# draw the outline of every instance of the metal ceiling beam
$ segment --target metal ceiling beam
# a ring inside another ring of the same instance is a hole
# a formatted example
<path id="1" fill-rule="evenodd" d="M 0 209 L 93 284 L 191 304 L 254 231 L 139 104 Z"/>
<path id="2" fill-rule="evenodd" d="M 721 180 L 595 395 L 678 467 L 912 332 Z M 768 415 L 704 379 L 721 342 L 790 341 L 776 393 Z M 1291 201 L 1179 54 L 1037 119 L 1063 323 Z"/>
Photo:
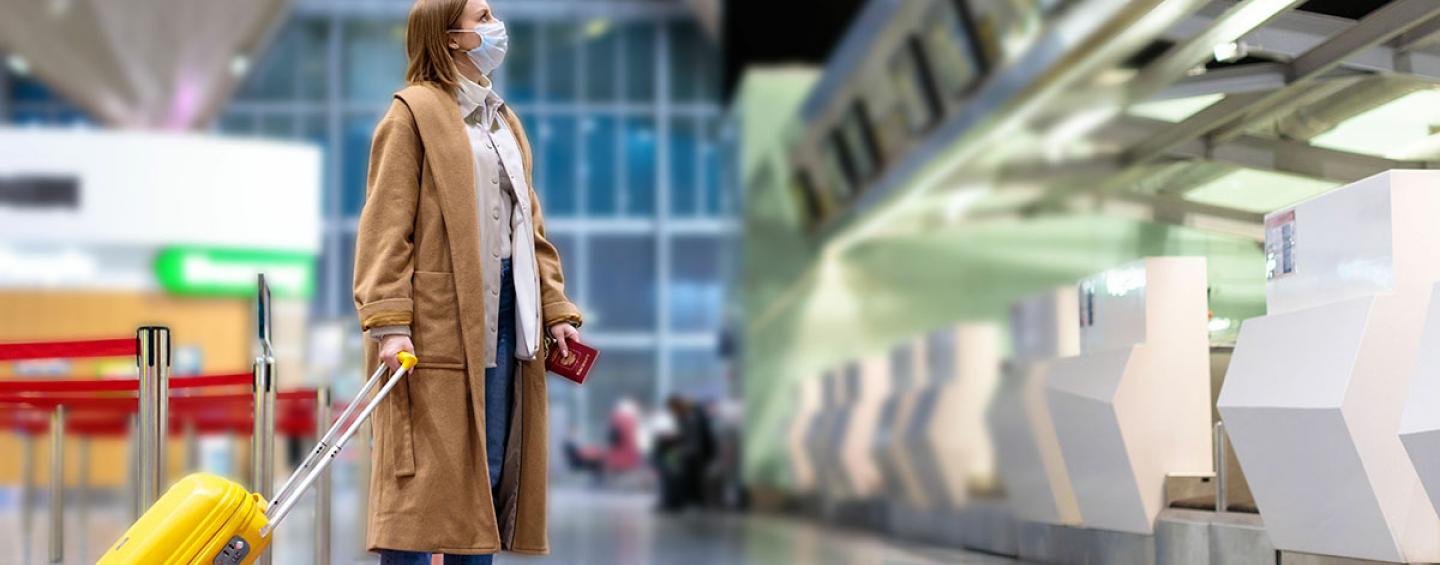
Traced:
<path id="1" fill-rule="evenodd" d="M 1278 63 L 1259 63 L 1231 66 L 1184 78 L 1150 97 L 1146 102 L 1150 102 L 1219 94 L 1233 94 L 1273 90 L 1286 85 L 1287 64 Z M 1037 122 L 1035 131 L 1044 131 L 1077 112 L 1089 111 L 1101 104 L 1111 104 L 1124 97 L 1122 86 L 1111 88 L 1101 87 L 1075 92 L 1047 111 L 1046 122 Z M 1316 79 L 1322 81 L 1341 80 L 1372 76 L 1371 72 L 1339 67 Z"/>
<path id="2" fill-rule="evenodd" d="M 1182 77 L 1193 68 L 1212 59 L 1216 45 L 1237 41 L 1253 30 L 1260 28 L 1283 12 L 1301 3 L 1301 0 L 1244 0 L 1232 6 L 1194 34 L 1180 41 L 1155 60 L 1147 64 L 1129 84 L 1129 99 L 1133 102 L 1145 100 Z"/>
<path id="3" fill-rule="evenodd" d="M 1389 47 L 1400 53 L 1408 52 L 1434 45 L 1440 38 L 1440 18 L 1432 18 L 1431 20 L 1404 33 L 1390 42 Z"/>
<path id="4" fill-rule="evenodd" d="M 1285 86 L 1287 66 L 1282 63 L 1259 63 L 1228 67 L 1185 78 L 1161 90 L 1150 98 L 1150 100 L 1165 100 L 1213 94 L 1229 94 L 1271 90 Z"/>
<path id="5" fill-rule="evenodd" d="M 1204 157 L 1210 160 L 1261 170 L 1281 172 L 1342 183 L 1350 183 L 1391 169 L 1405 169 L 1428 168 L 1427 163 L 1411 161 L 1400 161 L 1314 146 L 1299 142 L 1244 136 L 1230 142 L 1207 148 Z"/>
<path id="6" fill-rule="evenodd" d="M 1292 0 L 1243 0 L 1210 17 L 1200 26 L 1178 40 L 1176 45 L 1140 71 L 1127 87 L 1126 95 L 1129 102 L 1134 103 L 1149 99 L 1183 78 L 1190 70 L 1212 58 L 1214 46 L 1220 43 L 1235 41 L 1260 28 L 1300 2 Z M 1145 159 L 1138 160 L 1132 150 L 1121 156 L 1122 170 L 1107 180 L 1097 184 L 1103 194 L 1107 186 L 1122 186 L 1126 177 L 1139 171 L 1138 166 L 1162 157 L 1214 128 L 1211 120 L 1242 112 L 1246 103 L 1264 98 L 1266 92 L 1245 92 L 1230 95 L 1188 120 L 1152 135 L 1151 139 L 1135 147 L 1156 148 L 1144 154 Z M 1037 204 L 1041 206 L 1067 200 L 1075 193 L 1073 189 L 1050 190 Z M 1284 69 L 1288 79 L 1289 67 Z"/>
<path id="7" fill-rule="evenodd" d="M 1106 157 L 1049 165 L 1029 163 L 1014 165 L 998 172 L 1000 184 L 1053 184 L 1039 200 L 1041 207 L 1063 201 L 1075 195 L 1077 186 L 1089 187 L 1094 192 L 1116 195 L 1125 193 L 1142 178 L 1152 177 L 1156 166 L 1164 163 L 1205 162 L 1303 176 L 1340 183 L 1349 183 L 1392 169 L 1428 168 L 1431 164 L 1417 161 L 1402 161 L 1313 146 L 1304 143 L 1251 136 L 1241 136 L 1227 143 L 1213 144 L 1201 139 L 1194 139 L 1177 146 L 1163 156 L 1145 164 L 1131 164 L 1114 157 Z M 1126 116 L 1100 132 L 1100 138 L 1123 145 L 1128 145 L 1150 137 L 1174 125 L 1167 122 L 1145 118 Z M 1169 187 L 1166 192 L 1178 196 L 1196 187 L 1192 186 Z"/>
<path id="8" fill-rule="evenodd" d="M 1243 38 L 1252 55 L 1269 56 L 1292 60 L 1346 29 L 1357 24 L 1349 20 L 1301 11 L 1291 11 L 1282 14 L 1265 27 L 1253 31 Z M 1426 49 L 1427 45 L 1422 43 L 1411 43 L 1408 49 L 1399 49 L 1393 45 L 1378 45 L 1353 53 L 1341 63 L 1341 67 L 1354 71 L 1412 74 L 1427 79 L 1440 81 L 1440 54 Z M 1212 23 L 1220 13 L 1218 6 L 1208 6 L 1195 14 L 1182 20 L 1166 32 L 1165 39 L 1172 41 L 1184 41 Z M 1426 26 L 1418 26 L 1406 34 L 1419 33 Z M 1395 42 L 1405 41 L 1407 35 L 1403 33 Z"/>
<path id="9" fill-rule="evenodd" d="M 1286 73 L 1289 83 L 1286 87 L 1262 94 L 1231 95 L 1170 129 L 1136 146 L 1127 156 L 1128 161 L 1139 164 L 1166 154 L 1181 144 L 1204 136 L 1241 118 L 1258 107 L 1269 107 L 1288 100 L 1312 80 L 1337 67 L 1353 54 L 1376 46 L 1403 33 L 1440 14 L 1440 3 L 1433 0 L 1397 0 L 1368 15 L 1353 26 L 1311 48 L 1290 63 Z"/>
<path id="10" fill-rule="evenodd" d="M 1187 142 L 1198 139 L 1211 131 L 1250 110 L 1254 104 L 1266 98 L 1268 93 L 1261 91 L 1229 95 L 1182 121 L 1169 127 L 1138 143 L 1126 154 L 1125 160 L 1132 164 L 1142 164 L 1168 154 Z"/>
<path id="11" fill-rule="evenodd" d="M 820 237 L 840 249 L 854 243 L 892 219 L 896 201 L 905 197 L 920 196 L 951 178 L 985 149 L 987 141 L 1018 130 L 1077 85 L 1130 56 L 1196 8 L 1204 0 L 1088 0 L 1064 12 L 1064 16 L 1046 26 L 1027 51 L 985 78 L 971 100 L 956 114 L 948 117 L 933 132 L 888 169 L 878 182 L 872 183 L 852 204 L 822 226 Z"/>
<path id="12" fill-rule="evenodd" d="M 1342 183 L 1352 182 L 1390 169 L 1427 168 L 1429 163 L 1414 161 L 1404 161 L 1314 146 L 1301 142 L 1246 135 L 1242 135 L 1223 143 L 1197 138 L 1177 145 L 1157 160 L 1204 160 L 1261 170 L 1292 174 Z M 1100 133 L 1102 138 L 1126 144 L 1154 138 L 1158 134 L 1173 130 L 1175 124 L 1141 117 L 1125 116 Z M 1109 159 L 1103 159 L 1107 163 L 1114 163 Z"/>
<path id="13" fill-rule="evenodd" d="M 1220 123 L 1224 124 L 1205 135 L 1205 140 L 1216 144 L 1225 142 L 1246 134 L 1253 126 L 1270 122 L 1281 118 L 1289 111 L 1301 105 L 1342 95 L 1356 84 L 1356 81 L 1342 80 L 1323 82 L 1318 79 L 1313 79 L 1293 88 L 1287 96 L 1264 96 L 1253 102 L 1251 107 L 1242 111 L 1237 117 Z"/>
<path id="14" fill-rule="evenodd" d="M 1440 12 L 1440 3 L 1435 0 L 1397 0 L 1368 15 L 1353 26 L 1298 57 L 1291 63 L 1290 80 L 1294 82 L 1306 80 L 1341 64 L 1350 55 L 1381 44 L 1429 21 Z"/>

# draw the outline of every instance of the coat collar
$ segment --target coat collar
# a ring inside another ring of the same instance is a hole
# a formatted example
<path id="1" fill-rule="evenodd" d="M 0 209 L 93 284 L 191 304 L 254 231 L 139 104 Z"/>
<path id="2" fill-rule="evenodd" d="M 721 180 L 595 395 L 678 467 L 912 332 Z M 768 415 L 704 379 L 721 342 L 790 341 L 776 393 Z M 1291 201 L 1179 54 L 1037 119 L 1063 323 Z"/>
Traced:
<path id="1" fill-rule="evenodd" d="M 488 78 L 483 85 L 462 76 L 456 94 L 461 116 L 468 121 L 473 120 L 488 129 L 492 128 L 504 102 L 502 98 L 494 91 Z"/>

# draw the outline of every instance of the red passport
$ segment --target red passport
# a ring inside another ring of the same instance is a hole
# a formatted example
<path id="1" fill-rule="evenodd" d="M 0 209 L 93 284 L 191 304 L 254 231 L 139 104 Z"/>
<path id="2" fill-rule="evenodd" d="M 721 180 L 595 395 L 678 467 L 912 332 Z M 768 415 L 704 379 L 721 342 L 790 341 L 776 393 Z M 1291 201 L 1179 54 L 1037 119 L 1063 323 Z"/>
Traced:
<path id="1" fill-rule="evenodd" d="M 598 351 L 592 347 L 572 340 L 568 342 L 569 356 L 562 356 L 558 345 L 552 345 L 546 359 L 546 370 L 579 384 L 583 384 L 598 355 Z"/>

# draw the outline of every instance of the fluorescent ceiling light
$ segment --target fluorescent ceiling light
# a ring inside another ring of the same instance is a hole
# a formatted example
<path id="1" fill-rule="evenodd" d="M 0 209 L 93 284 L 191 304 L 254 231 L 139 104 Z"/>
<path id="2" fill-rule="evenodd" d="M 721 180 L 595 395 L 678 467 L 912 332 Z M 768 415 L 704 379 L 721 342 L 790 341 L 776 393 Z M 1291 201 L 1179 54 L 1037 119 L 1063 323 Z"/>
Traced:
<path id="1" fill-rule="evenodd" d="M 1279 209 L 1338 187 L 1338 183 L 1273 172 L 1248 169 L 1241 169 L 1204 184 L 1188 192 L 1184 198 L 1191 201 L 1253 212 L 1265 213 Z"/>
<path id="2" fill-rule="evenodd" d="M 1312 139 L 1311 144 L 1327 148 L 1390 158 L 1402 158 L 1431 137 L 1433 128 L 1440 126 L 1440 90 L 1430 89 L 1409 94 L 1346 120 L 1327 132 Z"/>
<path id="3" fill-rule="evenodd" d="M 1131 106 L 1127 112 L 1131 115 L 1174 123 L 1178 123 L 1211 105 L 1223 98 L 1224 94 L 1209 94 L 1197 96 L 1145 102 Z"/>
<path id="4" fill-rule="evenodd" d="M 1233 42 L 1224 42 L 1216 45 L 1213 50 L 1213 54 L 1216 61 L 1226 63 L 1232 63 L 1240 60 L 1244 58 L 1248 55 L 1248 47 L 1245 43 L 1232 41 Z"/>

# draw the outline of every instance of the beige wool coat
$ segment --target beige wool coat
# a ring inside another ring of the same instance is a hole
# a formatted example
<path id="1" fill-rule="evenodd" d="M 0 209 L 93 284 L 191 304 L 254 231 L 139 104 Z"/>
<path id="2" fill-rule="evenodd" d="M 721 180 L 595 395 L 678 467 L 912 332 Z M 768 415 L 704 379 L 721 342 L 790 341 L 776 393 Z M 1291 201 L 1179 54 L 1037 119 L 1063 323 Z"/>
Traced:
<path id="1" fill-rule="evenodd" d="M 358 223 L 353 292 L 362 328 L 409 324 L 419 363 L 374 413 L 367 547 L 371 548 L 485 555 L 503 550 L 529 554 L 547 554 L 546 518 L 547 458 L 545 345 L 535 361 L 517 361 L 515 405 L 501 485 L 492 503 L 485 442 L 485 322 L 479 225 L 473 155 L 454 96 L 441 86 L 413 85 L 396 94 L 391 106 L 376 128 L 371 151 L 366 200 Z M 543 326 L 582 320 L 579 311 L 566 296 L 560 256 L 545 237 L 543 218 L 531 179 L 531 150 L 520 122 L 507 106 L 502 113 L 521 147 L 530 199 Z M 376 343 L 366 339 L 367 374 L 378 367 Z"/>

